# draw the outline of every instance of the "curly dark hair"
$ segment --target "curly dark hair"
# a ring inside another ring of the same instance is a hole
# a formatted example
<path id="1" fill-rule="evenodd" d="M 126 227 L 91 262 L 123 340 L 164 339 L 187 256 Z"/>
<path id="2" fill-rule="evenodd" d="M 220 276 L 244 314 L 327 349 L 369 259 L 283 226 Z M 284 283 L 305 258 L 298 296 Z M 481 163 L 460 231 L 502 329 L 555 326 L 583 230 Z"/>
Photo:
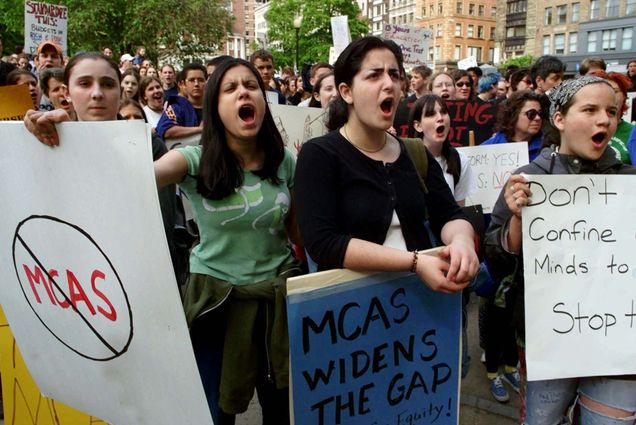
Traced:
<path id="1" fill-rule="evenodd" d="M 527 101 L 535 101 L 541 104 L 541 95 L 529 90 L 515 91 L 506 101 L 502 103 L 498 111 L 495 130 L 504 133 L 507 139 L 510 140 L 514 137 L 516 125 L 519 117 L 520 112 Z"/>

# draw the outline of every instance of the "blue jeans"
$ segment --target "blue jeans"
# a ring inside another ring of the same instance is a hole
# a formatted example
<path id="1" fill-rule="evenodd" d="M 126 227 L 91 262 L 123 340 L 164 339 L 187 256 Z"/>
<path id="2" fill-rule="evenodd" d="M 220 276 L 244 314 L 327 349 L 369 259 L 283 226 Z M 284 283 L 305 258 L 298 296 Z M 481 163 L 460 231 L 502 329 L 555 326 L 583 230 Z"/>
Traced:
<path id="1" fill-rule="evenodd" d="M 565 414 L 566 410 L 574 401 L 578 392 L 594 400 L 609 406 L 629 411 L 636 411 L 636 380 L 625 380 L 609 377 L 586 377 L 579 378 L 533 381 L 527 383 L 525 425 L 557 425 L 570 423 Z M 608 417 L 592 411 L 581 404 L 581 425 L 632 425 L 635 417 L 619 419 Z"/>

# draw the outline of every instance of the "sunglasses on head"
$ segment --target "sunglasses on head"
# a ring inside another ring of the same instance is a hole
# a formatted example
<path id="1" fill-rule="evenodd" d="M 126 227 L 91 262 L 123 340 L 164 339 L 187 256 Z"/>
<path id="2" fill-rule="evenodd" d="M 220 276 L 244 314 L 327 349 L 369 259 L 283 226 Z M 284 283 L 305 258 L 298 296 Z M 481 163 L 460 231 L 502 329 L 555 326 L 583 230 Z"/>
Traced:
<path id="1" fill-rule="evenodd" d="M 544 116 L 543 112 L 539 111 L 538 111 L 535 109 L 531 109 L 527 111 L 526 110 L 525 114 L 529 120 L 534 120 L 537 116 L 543 119 L 545 117 Z"/>
<path id="2" fill-rule="evenodd" d="M 470 87 L 470 83 L 468 82 L 457 82 L 456 85 L 458 87 Z"/>

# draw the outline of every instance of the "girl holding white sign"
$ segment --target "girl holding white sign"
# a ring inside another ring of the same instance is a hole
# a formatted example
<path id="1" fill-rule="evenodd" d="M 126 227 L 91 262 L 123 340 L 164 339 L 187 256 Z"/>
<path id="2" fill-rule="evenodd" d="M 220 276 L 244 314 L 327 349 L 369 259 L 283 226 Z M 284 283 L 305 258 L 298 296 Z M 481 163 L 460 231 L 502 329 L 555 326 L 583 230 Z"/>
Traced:
<path id="1" fill-rule="evenodd" d="M 459 292 L 466 287 L 479 268 L 473 240 L 473 229 L 454 200 L 435 159 L 428 153 L 428 175 L 420 178 L 403 142 L 386 132 L 391 127 L 400 96 L 401 53 L 397 45 L 375 37 L 364 37 L 354 41 L 341 53 L 334 67 L 335 80 L 340 96 L 330 105 L 330 118 L 327 127 L 335 130 L 324 136 L 308 141 L 300 151 L 297 170 L 297 190 L 300 225 L 305 246 L 321 270 L 346 267 L 355 270 L 380 271 L 413 271 L 434 290 L 449 293 Z M 438 256 L 418 255 L 418 251 L 433 246 L 425 229 L 426 209 L 428 211 L 433 230 L 447 246 L 440 249 Z"/>
<path id="2" fill-rule="evenodd" d="M 554 134 L 553 146 L 544 149 L 532 163 L 517 170 L 504 187 L 492 213 L 492 221 L 486 237 L 486 254 L 490 269 L 497 281 L 506 282 L 505 302 L 514 304 L 517 321 L 518 339 L 523 348 L 524 336 L 524 279 L 523 275 L 521 210 L 531 202 L 532 193 L 523 174 L 636 174 L 636 169 L 622 164 L 616 158 L 612 150 L 607 148 L 618 122 L 619 110 L 612 87 L 602 78 L 586 76 L 577 79 L 565 81 L 550 92 L 550 120 Z M 525 424 L 530 425 L 554 425 L 568 422 L 564 416 L 567 408 L 573 403 L 578 394 L 582 423 L 598 425 L 634 424 L 636 409 L 636 376 L 619 376 L 615 377 L 588 377 L 534 381 L 528 381 L 525 394 Z M 532 320 L 532 311 L 526 314 L 527 320 Z"/>

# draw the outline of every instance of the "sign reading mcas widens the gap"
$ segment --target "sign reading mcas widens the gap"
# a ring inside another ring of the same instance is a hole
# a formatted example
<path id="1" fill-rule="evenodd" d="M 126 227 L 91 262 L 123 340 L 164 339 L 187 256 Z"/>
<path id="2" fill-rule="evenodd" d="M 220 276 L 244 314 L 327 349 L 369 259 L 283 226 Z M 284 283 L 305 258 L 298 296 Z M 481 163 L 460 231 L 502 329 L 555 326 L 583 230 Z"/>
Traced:
<path id="1" fill-rule="evenodd" d="M 290 338 L 294 424 L 372 424 L 383 425 L 407 423 L 430 424 L 457 424 L 459 400 L 460 295 L 447 295 L 431 291 L 416 275 L 405 273 L 365 275 L 345 270 L 334 270 L 292 279 L 288 282 L 288 315 Z"/>
<path id="2" fill-rule="evenodd" d="M 523 209 L 523 257 L 525 284 L 526 344 L 528 380 L 537 380 L 588 376 L 636 374 L 636 340 L 636 222 L 632 213 L 636 210 L 636 176 L 596 175 L 571 176 L 567 175 L 537 176 L 531 178 L 532 205 Z"/>

